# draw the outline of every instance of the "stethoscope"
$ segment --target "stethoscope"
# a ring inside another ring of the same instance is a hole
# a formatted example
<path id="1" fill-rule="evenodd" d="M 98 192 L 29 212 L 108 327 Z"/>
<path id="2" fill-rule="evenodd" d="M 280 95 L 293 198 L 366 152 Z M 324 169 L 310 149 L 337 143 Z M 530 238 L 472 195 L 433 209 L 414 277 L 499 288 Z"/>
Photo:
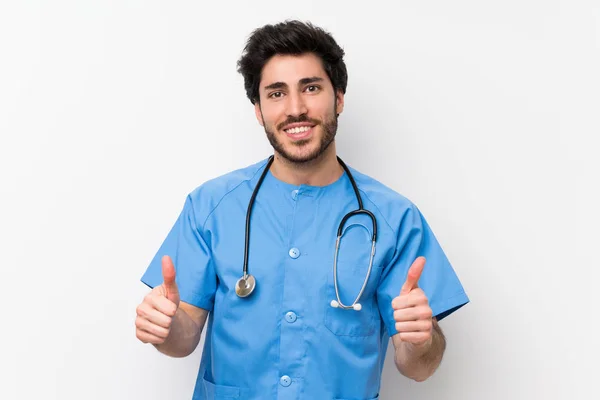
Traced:
<path id="1" fill-rule="evenodd" d="M 334 258 L 333 272 L 334 274 L 334 284 L 336 296 L 336 300 L 331 300 L 330 305 L 335 308 L 361 310 L 362 306 L 358 301 L 362 295 L 368 282 L 371 272 L 376 245 L 377 227 L 376 219 L 373 213 L 363 208 L 363 203 L 354 179 L 345 163 L 337 156 L 338 161 L 345 171 L 351 182 L 358 204 L 359 208 L 348 213 L 343 217 L 338 227 Z M 349 218 L 360 214 L 366 214 L 372 220 L 372 245 L 368 269 L 361 288 L 358 294 L 352 304 L 348 305 L 343 304 L 340 298 L 338 286 L 337 271 L 337 259 L 344 226 Z M 271 155 L 267 164 L 259 179 L 250 199 L 246 216 L 245 241 L 243 275 L 237 282 L 235 289 L 237 295 L 242 298 L 248 297 L 254 290 L 256 286 L 256 280 L 253 275 L 248 274 L 248 263 L 250 228 L 250 220 L 254 202 L 259 189 L 275 157 Z"/>

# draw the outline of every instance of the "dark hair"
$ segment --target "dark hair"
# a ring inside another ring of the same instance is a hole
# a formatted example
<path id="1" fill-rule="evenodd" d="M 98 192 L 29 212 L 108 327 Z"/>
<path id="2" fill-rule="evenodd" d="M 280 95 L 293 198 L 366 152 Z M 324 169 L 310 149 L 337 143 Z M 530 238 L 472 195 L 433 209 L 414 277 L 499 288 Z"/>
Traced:
<path id="1" fill-rule="evenodd" d="M 266 25 L 253 31 L 248 40 L 242 56 L 237 63 L 239 72 L 244 77 L 244 84 L 247 96 L 253 104 L 259 101 L 259 86 L 262 74 L 262 69 L 269 59 L 275 55 L 298 55 L 306 53 L 313 53 L 321 58 L 325 70 L 333 86 L 335 91 L 340 90 L 345 94 L 347 83 L 347 73 L 346 66 L 343 60 L 344 51 L 336 42 L 331 34 L 318 27 L 314 27 L 311 23 L 294 20 L 289 20 L 273 25 Z"/>

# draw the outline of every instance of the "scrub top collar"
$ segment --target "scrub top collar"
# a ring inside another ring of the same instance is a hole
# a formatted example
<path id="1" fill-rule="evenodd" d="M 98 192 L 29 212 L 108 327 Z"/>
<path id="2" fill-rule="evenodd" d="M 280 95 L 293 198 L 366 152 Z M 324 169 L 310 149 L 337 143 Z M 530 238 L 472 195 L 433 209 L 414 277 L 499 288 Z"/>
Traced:
<path id="1" fill-rule="evenodd" d="M 346 184 L 350 185 L 350 182 L 345 171 L 344 170 L 340 177 L 330 184 L 322 186 L 317 186 L 305 184 L 296 185 L 281 180 L 273 175 L 271 171 L 269 170 L 266 175 L 264 184 L 273 185 L 278 188 L 280 188 L 287 192 L 292 192 L 299 195 L 320 196 L 338 188 Z"/>

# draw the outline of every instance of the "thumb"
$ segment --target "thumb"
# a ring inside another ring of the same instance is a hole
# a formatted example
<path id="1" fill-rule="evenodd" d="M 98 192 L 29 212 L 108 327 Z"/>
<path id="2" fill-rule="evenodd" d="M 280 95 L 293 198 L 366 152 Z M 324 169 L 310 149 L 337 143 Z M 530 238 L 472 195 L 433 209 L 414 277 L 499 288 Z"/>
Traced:
<path id="1" fill-rule="evenodd" d="M 421 276 L 422 272 L 424 268 L 426 259 L 421 256 L 416 259 L 411 266 L 408 271 L 407 277 L 405 282 L 402 287 L 400 295 L 407 294 L 412 290 L 418 287 L 418 282 Z"/>
<path id="2" fill-rule="evenodd" d="M 175 268 L 170 256 L 166 255 L 162 259 L 163 286 L 165 290 L 165 296 L 171 301 L 178 305 L 179 301 L 179 293 L 177 285 L 175 280 L 176 276 Z"/>

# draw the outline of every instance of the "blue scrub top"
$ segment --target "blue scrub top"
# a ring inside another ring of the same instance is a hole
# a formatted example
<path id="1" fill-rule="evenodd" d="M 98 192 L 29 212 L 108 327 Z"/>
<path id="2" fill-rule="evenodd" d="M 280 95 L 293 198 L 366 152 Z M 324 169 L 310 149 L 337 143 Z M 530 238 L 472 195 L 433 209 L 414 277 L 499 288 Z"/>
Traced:
<path id="1" fill-rule="evenodd" d="M 345 214 L 358 208 L 352 186 L 345 172 L 335 183 L 322 187 L 289 184 L 281 181 L 268 172 L 256 198 L 252 214 L 248 271 L 258 283 L 251 297 L 241 298 L 235 294 L 235 284 L 242 274 L 246 212 L 250 198 L 267 160 L 258 163 L 206 182 L 187 196 L 182 212 L 143 276 L 141 281 L 153 288 L 162 283 L 161 260 L 163 255 L 171 255 L 176 269 L 176 280 L 182 301 L 210 311 L 202 357 L 193 399 L 378 399 L 383 364 L 390 336 L 396 333 L 391 302 L 399 294 L 410 266 L 419 255 L 427 259 L 419 284 L 426 294 L 434 315 L 442 319 L 469 301 L 459 280 L 433 233 L 418 208 L 406 198 L 373 179 L 350 168 L 362 197 L 364 207 L 376 215 L 378 231 L 376 252 L 369 281 L 361 298 L 362 310 L 356 311 L 330 307 L 331 300 L 336 299 L 333 276 L 333 261 L 338 225 Z M 362 214 L 349 219 L 343 233 L 338 260 L 338 285 L 342 302 L 351 305 L 362 285 L 368 269 L 372 229 L 370 219 Z"/>

